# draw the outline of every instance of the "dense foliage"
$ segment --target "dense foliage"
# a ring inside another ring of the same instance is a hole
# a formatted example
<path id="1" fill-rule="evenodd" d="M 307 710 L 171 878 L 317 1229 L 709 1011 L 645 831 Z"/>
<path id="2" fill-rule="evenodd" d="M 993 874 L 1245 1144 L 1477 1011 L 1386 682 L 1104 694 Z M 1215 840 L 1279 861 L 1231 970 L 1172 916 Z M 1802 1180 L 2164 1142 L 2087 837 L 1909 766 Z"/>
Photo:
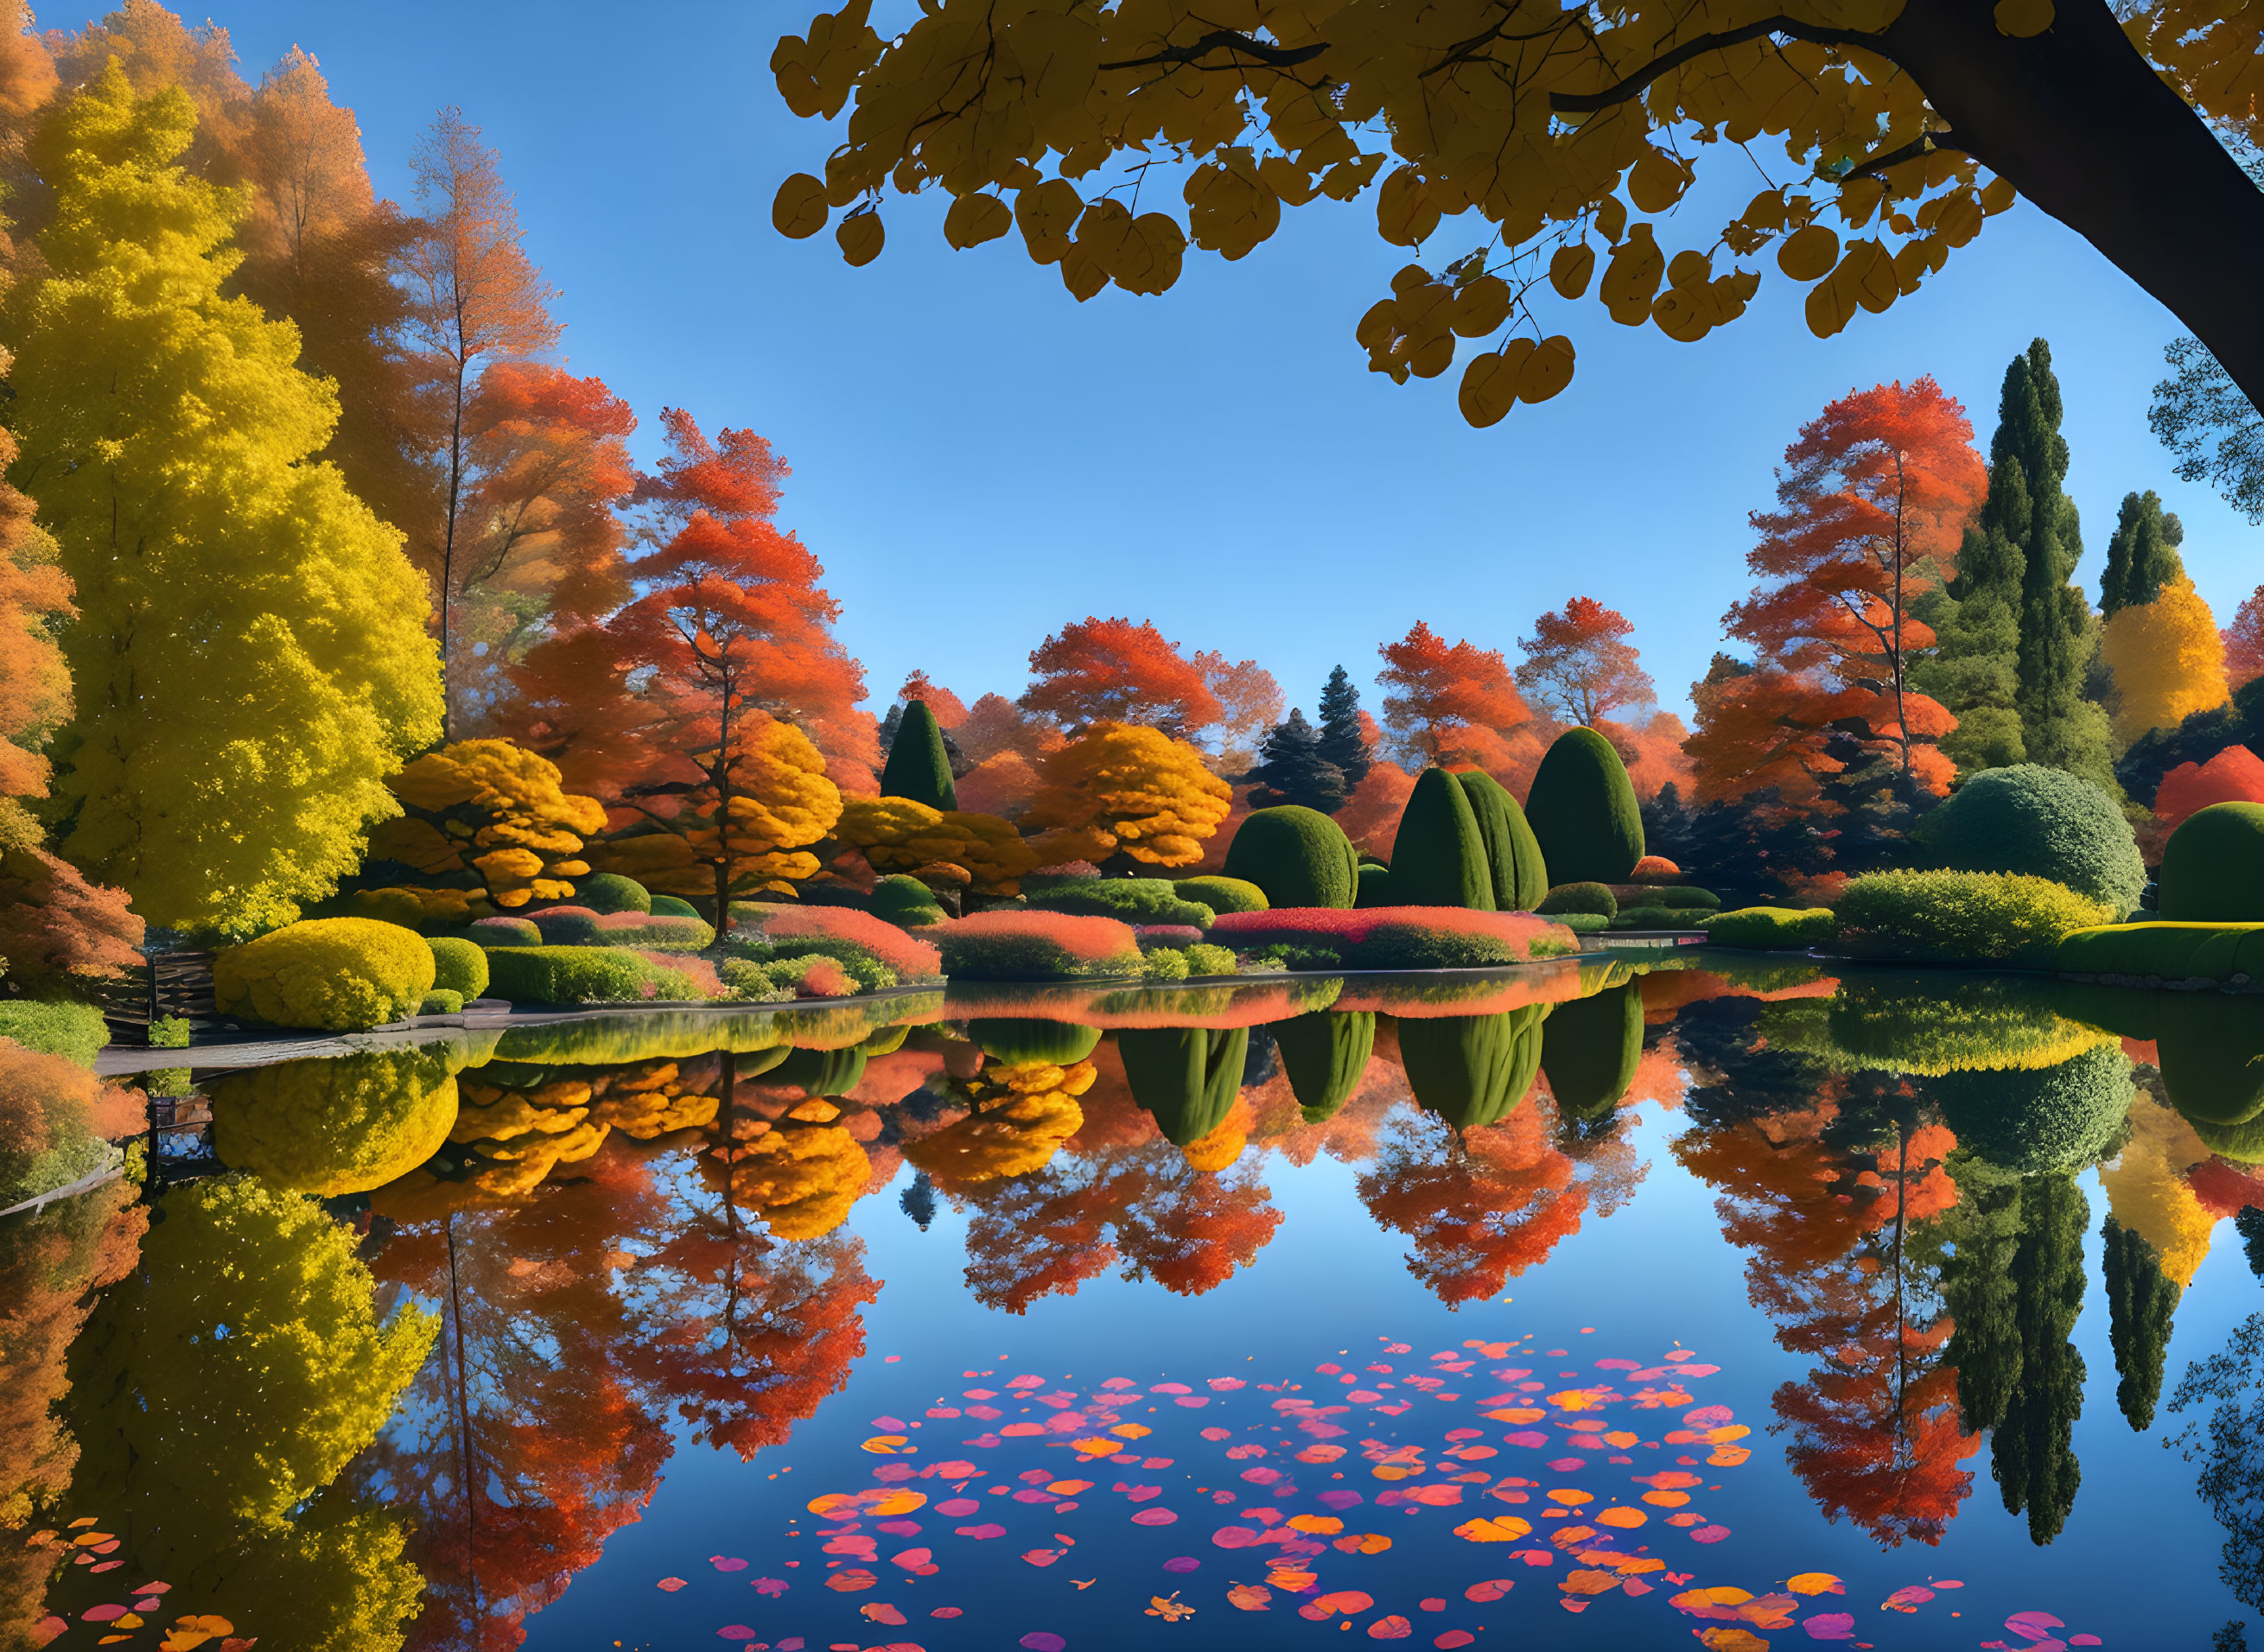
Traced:
<path id="1" fill-rule="evenodd" d="M 2025 763 L 1977 774 L 1927 817 L 1921 836 L 1941 866 L 1959 871 L 2019 873 L 2059 882 L 2122 916 L 2136 909 L 2147 880 L 2132 830 L 2114 800 L 2089 780 L 2058 770 Z"/>
<path id="2" fill-rule="evenodd" d="M 2264 803 L 2227 802 L 2200 809 L 2178 827 L 2165 848 L 2161 870 L 2160 912 L 2164 919 L 2174 921 L 2264 922 Z"/>
<path id="3" fill-rule="evenodd" d="M 1593 728 L 1570 729 L 1550 746 L 1535 777 L 1525 809 L 1549 876 L 1559 881 L 1624 882 L 1646 851 L 1638 803 L 1623 763 L 1607 741 Z"/>
<path id="4" fill-rule="evenodd" d="M 1223 875 L 1252 886 L 1261 894 L 1261 907 L 1241 906 L 1220 910 L 1263 909 L 1263 906 L 1347 909 L 1353 905 L 1358 890 L 1359 857 L 1339 823 L 1317 809 L 1291 805 L 1258 808 L 1243 821 L 1227 851 Z"/>
<path id="5" fill-rule="evenodd" d="M 279 1026 L 343 1032 L 370 1028 L 411 1016 L 434 984 L 437 965 L 431 946 L 412 930 L 362 918 L 304 920 L 220 953 L 214 966 L 216 1003 L 222 1014 L 240 1014 Z"/>
<path id="6" fill-rule="evenodd" d="M 2018 874 L 1955 872 L 1875 873 L 1852 881 L 1835 906 L 1839 943 L 1854 956 L 1942 963 L 1981 963 L 2048 968 L 2055 964 L 2060 942 L 2070 933 L 2111 919 L 2116 914 L 2055 882 Z"/>

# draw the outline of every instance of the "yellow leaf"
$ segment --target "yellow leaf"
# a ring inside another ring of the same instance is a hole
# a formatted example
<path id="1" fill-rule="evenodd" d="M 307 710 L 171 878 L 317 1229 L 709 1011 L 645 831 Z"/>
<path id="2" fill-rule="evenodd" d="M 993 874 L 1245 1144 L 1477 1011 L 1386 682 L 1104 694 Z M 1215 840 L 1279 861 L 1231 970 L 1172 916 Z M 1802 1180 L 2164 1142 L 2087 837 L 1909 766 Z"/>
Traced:
<path id="1" fill-rule="evenodd" d="M 1508 318 L 1513 300 L 1507 284 L 1497 276 L 1484 274 L 1469 282 L 1457 292 L 1452 304 L 1452 326 L 1455 332 L 1467 337 L 1483 337 L 1498 330 Z"/>
<path id="2" fill-rule="evenodd" d="M 979 192 L 957 198 L 946 214 L 945 235 L 948 245 L 962 250 L 1002 236 L 1012 225 L 1012 210 L 998 196 Z"/>
<path id="3" fill-rule="evenodd" d="M 1839 259 L 1840 240 L 1833 231 L 1820 224 L 1810 224 L 1789 235 L 1779 247 L 1778 262 L 1781 270 L 1794 279 L 1806 281 L 1818 279 L 1829 272 Z"/>
<path id="4" fill-rule="evenodd" d="M 1525 360 L 1535 347 L 1529 338 L 1512 339 L 1500 351 L 1478 354 L 1467 364 L 1458 394 L 1458 404 L 1466 422 L 1477 428 L 1491 427 L 1506 415 L 1517 400 L 1518 379 Z"/>
<path id="5" fill-rule="evenodd" d="M 1576 369 L 1574 343 L 1565 335 L 1556 335 L 1540 341 L 1519 373 L 1518 398 L 1528 403 L 1537 403 L 1555 397 L 1571 382 Z"/>
<path id="6" fill-rule="evenodd" d="M 861 267 L 878 257 L 884 244 L 885 233 L 878 213 L 867 212 L 854 214 L 844 220 L 837 229 L 836 237 L 845 261 L 853 267 Z"/>
<path id="7" fill-rule="evenodd" d="M 774 199 L 773 212 L 774 228 L 782 235 L 795 239 L 808 238 L 824 228 L 830 215 L 824 186 L 818 178 L 799 171 L 783 181 Z"/>
<path id="8" fill-rule="evenodd" d="M 1441 215 L 1419 174 L 1412 167 L 1402 166 L 1386 178 L 1377 195 L 1378 231 L 1385 241 L 1399 245 L 1413 246 L 1423 241 L 1436 228 Z"/>
<path id="9" fill-rule="evenodd" d="M 1552 285 L 1560 295 L 1567 299 L 1577 299 L 1584 293 L 1593 275 L 1596 260 L 1594 250 L 1584 242 L 1560 247 L 1551 258 L 1549 274 Z"/>
<path id="10" fill-rule="evenodd" d="M 1637 210 L 1650 214 L 1663 212 L 1678 201 L 1691 182 L 1692 170 L 1687 163 L 1655 149 L 1649 149 L 1629 170 L 1627 180 L 1629 199 Z"/>

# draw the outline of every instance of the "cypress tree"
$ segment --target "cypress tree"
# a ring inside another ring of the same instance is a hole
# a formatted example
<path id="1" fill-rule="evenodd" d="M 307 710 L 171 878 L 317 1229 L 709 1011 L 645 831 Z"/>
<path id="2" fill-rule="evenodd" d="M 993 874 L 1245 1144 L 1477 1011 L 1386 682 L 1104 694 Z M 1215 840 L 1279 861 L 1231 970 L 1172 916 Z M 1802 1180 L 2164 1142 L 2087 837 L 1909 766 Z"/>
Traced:
<path id="1" fill-rule="evenodd" d="M 1346 801 L 1350 793 L 1342 771 L 1321 756 L 1319 736 L 1304 718 L 1301 708 L 1293 708 L 1288 719 L 1267 734 L 1261 746 L 1261 761 L 1249 777 L 1258 785 L 1251 801 L 1260 807 L 1295 805 L 1332 815 Z"/>
<path id="2" fill-rule="evenodd" d="M 1536 838 L 1513 796 L 1489 774 L 1475 770 L 1456 776 L 1470 803 L 1489 860 L 1497 910 L 1531 912 L 1546 895 L 1549 886 L 1545 863 Z"/>
<path id="3" fill-rule="evenodd" d="M 1458 907 L 1479 910 L 1495 910 L 1492 873 L 1474 810 L 1455 776 L 1434 766 L 1422 772 L 1404 810 L 1395 844 L 1390 880 L 1393 904 Z"/>
<path id="4" fill-rule="evenodd" d="M 1559 736 L 1544 756 L 1529 790 L 1525 811 L 1550 878 L 1558 883 L 1576 881 L 1622 882 L 1646 852 L 1640 807 L 1622 761 L 1607 739 L 1593 728 L 1577 727 Z"/>
<path id="5" fill-rule="evenodd" d="M 2110 1316 L 2110 1338 L 2118 1374 L 2117 1401 L 2132 1430 L 2143 1432 L 2151 1426 L 2158 1404 L 2174 1312 L 2180 1299 L 2180 1288 L 2164 1274 L 2156 1248 L 2134 1229 L 2125 1228 L 2110 1214 L 2104 1223 L 2105 1273 Z"/>
<path id="6" fill-rule="evenodd" d="M 909 701 L 890 744 L 880 781 L 882 795 L 906 798 L 942 811 L 954 811 L 957 807 L 952 767 L 941 729 L 923 700 Z"/>
<path id="7" fill-rule="evenodd" d="M 2150 489 L 2144 494 L 2128 493 L 2122 500 L 2101 582 L 2100 612 L 2106 619 L 2124 606 L 2150 604 L 2164 587 L 2183 576 L 2184 571 L 2176 547 L 2183 540 L 2182 525 L 2176 515 L 2163 512 L 2159 495 Z"/>
<path id="8" fill-rule="evenodd" d="M 1373 754 L 1363 733 L 1359 715 L 1359 694 L 1341 664 L 1333 669 L 1319 699 L 1318 756 L 1336 767 L 1342 775 L 1346 796 L 1357 788 L 1373 765 Z"/>

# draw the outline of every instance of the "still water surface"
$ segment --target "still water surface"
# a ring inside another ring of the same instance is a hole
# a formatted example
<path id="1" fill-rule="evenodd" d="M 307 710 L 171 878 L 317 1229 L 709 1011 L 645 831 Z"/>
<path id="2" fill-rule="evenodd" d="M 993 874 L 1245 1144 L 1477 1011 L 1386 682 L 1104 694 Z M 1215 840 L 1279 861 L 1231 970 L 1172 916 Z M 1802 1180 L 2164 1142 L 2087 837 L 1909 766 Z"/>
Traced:
<path id="1" fill-rule="evenodd" d="M 1840 972 L 1704 954 L 1428 982 L 1302 980 L 1140 993 L 986 993 L 758 1016 L 614 1022 L 236 1074 L 199 1085 L 213 1122 L 168 1137 L 169 1188 L 140 1204 L 116 1189 L 1 1235 L 11 1284 L 112 1279 L 18 1393 L 53 1398 L 50 1434 L 16 1423 L 4 1450 L 50 1461 L 39 1526 L 84 1545 L 22 1550 L 11 1613 L 59 1645 L 484 1648 L 1311 1647 L 1361 1637 L 1429 1646 L 2202 1647 L 2264 1605 L 2264 1320 L 2239 1212 L 2263 1200 L 2264 996 L 2159 994 L 2014 978 Z"/>

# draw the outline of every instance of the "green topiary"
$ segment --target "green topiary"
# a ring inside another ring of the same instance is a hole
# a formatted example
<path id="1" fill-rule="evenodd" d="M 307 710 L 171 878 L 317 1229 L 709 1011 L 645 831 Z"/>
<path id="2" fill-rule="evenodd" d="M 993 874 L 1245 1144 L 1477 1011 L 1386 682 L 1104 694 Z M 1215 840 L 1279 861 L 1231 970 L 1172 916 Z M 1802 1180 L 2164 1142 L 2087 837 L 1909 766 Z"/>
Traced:
<path id="1" fill-rule="evenodd" d="M 2264 1116 L 2233 1126 L 2217 1126 L 2200 1120 L 2190 1121 L 2196 1134 L 2212 1154 L 2240 1163 L 2264 1164 Z"/>
<path id="2" fill-rule="evenodd" d="M 1177 880 L 1172 887 L 1181 900 L 1207 905 L 1215 913 L 1269 910 L 1270 903 L 1265 891 L 1254 883 L 1243 879 L 1219 875 L 1204 875 Z"/>
<path id="3" fill-rule="evenodd" d="M 1610 927 L 1620 930 L 1638 931 L 1683 930 L 1700 926 L 1689 909 L 1674 909 L 1658 906 L 1623 908 L 1611 921 Z"/>
<path id="4" fill-rule="evenodd" d="M 1561 924 L 1576 935 L 1598 934 L 1610 928 L 1613 920 L 1600 914 L 1589 912 L 1567 912 L 1549 915 L 1552 922 Z"/>
<path id="5" fill-rule="evenodd" d="M 1228 1118 L 1238 1091 L 1248 1047 L 1248 1028 L 1126 1029 L 1116 1033 L 1117 1047 L 1134 1098 L 1154 1117 L 1165 1138 L 1182 1148 L 1211 1133 Z"/>
<path id="6" fill-rule="evenodd" d="M 1549 875 L 1563 881 L 1625 882 L 1645 853 L 1639 804 L 1622 759 L 1607 740 L 1593 728 L 1579 727 L 1559 736 L 1543 757 L 1530 788 L 1525 811 Z"/>
<path id="7" fill-rule="evenodd" d="M 2022 874 L 2059 882 L 2122 916 L 2136 910 L 2147 878 L 2131 827 L 2115 801 L 2096 785 L 2071 772 L 2032 764 L 2021 764 L 1977 773 L 1927 817 L 1919 835 L 1942 868 L 1958 871 Z"/>
<path id="8" fill-rule="evenodd" d="M 620 947 L 562 946 L 489 948 L 491 995 L 513 1004 L 556 1004 L 690 1001 L 703 996 L 690 977 L 678 970 L 656 964 L 639 953 Z"/>
<path id="9" fill-rule="evenodd" d="M 901 873 L 883 877 L 873 891 L 871 910 L 875 917 L 904 928 L 924 927 L 944 921 L 948 917 L 932 890 L 915 878 Z"/>
<path id="10" fill-rule="evenodd" d="M 649 913 L 654 916 L 701 917 L 700 910 L 689 902 L 676 896 L 664 894 L 655 894 L 650 896 Z"/>
<path id="11" fill-rule="evenodd" d="M 426 995 L 418 1006 L 417 1013 L 421 1016 L 458 1015 L 463 1010 L 465 1001 L 461 993 L 450 989 L 437 988 Z"/>
<path id="12" fill-rule="evenodd" d="M 2245 1123 L 2264 1113 L 2264 1008 L 2253 998 L 2204 992 L 2162 993 L 2156 1007 L 2155 1038 L 2164 1086 L 2171 1104 L 2191 1120 L 2224 1126 Z"/>
<path id="13" fill-rule="evenodd" d="M 1836 920 L 1830 908 L 1796 909 L 1755 907 L 1719 914 L 1702 921 L 1710 945 L 1759 950 L 1803 948 L 1832 942 L 1837 932 Z"/>
<path id="14" fill-rule="evenodd" d="M 1112 917 L 1128 924 L 1184 925 L 1203 930 L 1215 921 L 1216 912 L 1208 905 L 1179 897 L 1170 880 L 1154 878 L 1086 878 L 1029 893 L 1027 909 L 1082 916 Z"/>
<path id="15" fill-rule="evenodd" d="M 2264 921 L 2264 803 L 2224 801 L 2198 810 L 2174 830 L 2163 854 L 2159 883 L 2160 916 L 2166 920 L 2229 922 Z"/>
<path id="16" fill-rule="evenodd" d="M 1646 903 L 1679 910 L 1708 911 L 1718 909 L 1721 905 L 1720 897 L 1709 890 L 1685 886 L 1674 886 L 1649 889 L 1645 896 Z"/>
<path id="17" fill-rule="evenodd" d="M 1472 770 L 1455 776 L 1471 806 L 1488 858 L 1496 910 L 1531 912 L 1550 888 L 1546 866 L 1537 841 L 1515 798 L 1488 773 Z"/>
<path id="18" fill-rule="evenodd" d="M 598 873 L 577 880 L 575 886 L 574 903 L 601 914 L 631 911 L 649 914 L 654 910 L 654 897 L 642 884 L 628 877 L 613 873 Z"/>
<path id="19" fill-rule="evenodd" d="M 1641 997 L 1635 983 L 1630 982 L 1555 1006 L 1543 1025 L 1541 1064 L 1561 1116 L 1577 1119 L 1601 1118 L 1611 1112 L 1631 1085 L 1642 1054 L 1644 1021 Z"/>
<path id="20" fill-rule="evenodd" d="M 1937 963 L 2054 967 L 2065 937 L 2104 921 L 2108 910 L 2057 882 L 2023 874 L 1939 871 L 1871 873 L 1849 883 L 1835 909 L 1839 943 L 1853 956 Z"/>
<path id="21" fill-rule="evenodd" d="M 1358 870 L 1358 888 L 1354 904 L 1358 908 L 1377 908 L 1392 904 L 1389 866 L 1374 864 L 1362 864 Z"/>
<path id="22" fill-rule="evenodd" d="M 1492 1015 L 1409 1018 L 1398 1023 L 1401 1060 L 1417 1104 L 1457 1129 L 1467 1130 L 1494 1124 L 1509 1116 L 1527 1095 L 1539 1068 L 1544 1007 L 1537 1004 Z"/>
<path id="23" fill-rule="evenodd" d="M 302 921 L 218 954 L 214 967 L 216 1007 L 221 1014 L 248 1017 L 276 1025 L 337 1032 L 364 1030 L 405 1018 L 415 1012 L 434 983 L 436 962 L 428 943 L 412 930 L 369 919 L 346 917 Z"/>
<path id="24" fill-rule="evenodd" d="M 460 938 L 435 937 L 425 940 L 435 959 L 434 990 L 451 990 L 460 995 L 459 1009 L 462 1002 L 478 998 L 486 992 L 490 977 L 486 953 L 477 945 Z"/>
<path id="25" fill-rule="evenodd" d="M 1538 914 L 1549 916 L 1572 913 L 1589 913 L 1608 919 L 1617 915 L 1618 903 L 1610 888 L 1600 882 L 1579 882 L 1561 885 L 1550 889 L 1535 909 Z"/>
<path id="26" fill-rule="evenodd" d="M 108 1040 L 107 1025 L 100 1011 L 91 1005 L 70 1002 L 8 999 L 0 1001 L 0 1037 L 34 1052 L 59 1056 L 91 1067 Z"/>
<path id="27" fill-rule="evenodd" d="M 957 810 L 954 778 L 941 728 L 923 700 L 908 701 L 891 744 L 879 782 L 882 796 L 905 798 L 946 813 Z"/>
<path id="28" fill-rule="evenodd" d="M 1328 815 L 1303 806 L 1288 805 L 1256 810 L 1243 822 L 1229 846 L 1223 867 L 1224 876 L 1256 886 L 1263 894 L 1268 907 L 1322 907 L 1343 909 L 1352 909 L 1358 888 L 1358 854 L 1339 826 Z"/>
<path id="29" fill-rule="evenodd" d="M 1956 1071 L 1927 1082 L 1960 1145 L 1988 1163 L 2025 1175 L 2054 1170 L 2079 1170 L 2093 1163 L 2115 1140 L 2135 1094 L 2130 1061 L 2117 1044 L 2105 1042 L 2059 1066 L 2036 1070 Z"/>
<path id="30" fill-rule="evenodd" d="M 1394 847 L 1391 889 L 1393 905 L 1457 907 L 1476 910 L 1494 911 L 1493 876 L 1477 817 L 1465 790 L 1454 774 L 1434 766 L 1425 770 L 1417 780 L 1401 816 Z"/>
<path id="31" fill-rule="evenodd" d="M 1333 1116 L 1360 1085 L 1372 1055 L 1375 1028 L 1375 1012 L 1320 1011 L 1273 1024 L 1270 1029 L 1306 1123 L 1319 1123 Z"/>
<path id="32" fill-rule="evenodd" d="M 765 1076 L 767 1083 L 801 1088 L 810 1097 L 841 1097 L 855 1087 L 863 1077 L 870 1052 L 861 1044 L 837 1049 L 795 1048 Z"/>
<path id="33" fill-rule="evenodd" d="M 977 1018 L 967 1023 L 966 1036 L 990 1059 L 1008 1065 L 1044 1064 L 1064 1066 L 1088 1058 L 1099 1043 L 1101 1032 L 1098 1027 L 1040 1018 Z"/>

